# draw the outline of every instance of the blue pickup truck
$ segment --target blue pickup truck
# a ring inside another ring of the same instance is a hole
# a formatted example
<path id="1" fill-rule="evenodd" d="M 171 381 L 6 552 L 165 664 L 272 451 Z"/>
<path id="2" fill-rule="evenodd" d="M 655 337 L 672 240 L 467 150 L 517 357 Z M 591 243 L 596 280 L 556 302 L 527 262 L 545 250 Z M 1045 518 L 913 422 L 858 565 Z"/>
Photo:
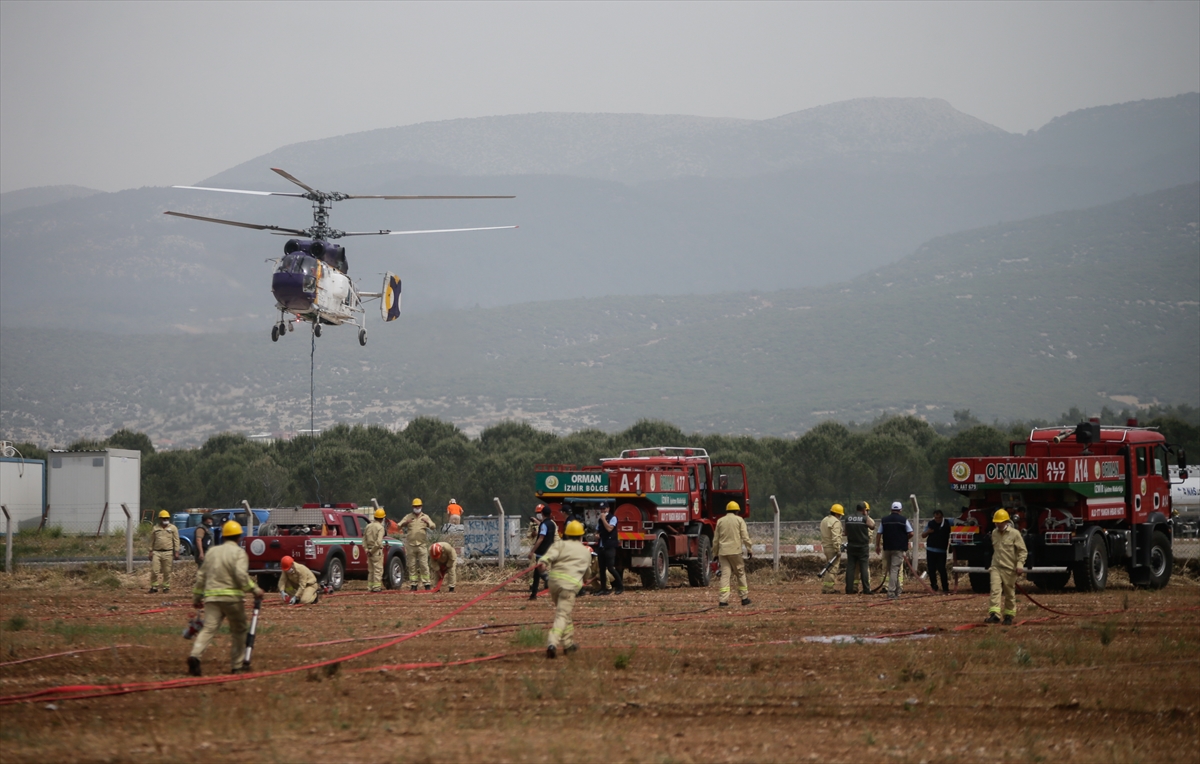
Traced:
<path id="1" fill-rule="evenodd" d="M 247 511 L 243 506 L 238 508 L 216 509 L 205 512 L 195 512 L 187 513 L 186 525 L 176 522 L 179 531 L 182 550 L 182 555 L 195 556 L 195 535 L 196 527 L 200 525 L 205 514 L 213 516 L 214 541 L 219 544 L 221 536 L 221 528 L 226 521 L 235 520 L 243 527 L 243 533 L 249 535 L 252 531 L 247 528 Z M 269 517 L 269 509 L 252 509 L 255 518 L 254 525 L 254 531 Z"/>

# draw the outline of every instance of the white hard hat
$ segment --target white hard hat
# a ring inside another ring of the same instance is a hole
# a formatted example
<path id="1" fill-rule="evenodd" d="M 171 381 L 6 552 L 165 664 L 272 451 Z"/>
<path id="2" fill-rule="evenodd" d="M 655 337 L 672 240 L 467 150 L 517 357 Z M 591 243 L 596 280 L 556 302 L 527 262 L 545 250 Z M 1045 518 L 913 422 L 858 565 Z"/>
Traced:
<path id="1" fill-rule="evenodd" d="M 903 506 L 901 502 L 897 501 L 894 501 L 891 506 L 891 509 L 894 511 L 902 510 Z"/>

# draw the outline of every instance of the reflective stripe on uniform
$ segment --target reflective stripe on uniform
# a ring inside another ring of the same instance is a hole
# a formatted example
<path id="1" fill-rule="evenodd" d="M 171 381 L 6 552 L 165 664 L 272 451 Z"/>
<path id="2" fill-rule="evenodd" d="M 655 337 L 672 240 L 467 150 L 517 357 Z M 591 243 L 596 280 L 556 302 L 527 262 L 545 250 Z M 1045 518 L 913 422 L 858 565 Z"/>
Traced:
<path id="1" fill-rule="evenodd" d="M 549 575 L 549 578 L 552 579 L 566 582 L 578 587 L 582 586 L 582 581 L 574 577 L 568 575 L 564 573 L 552 571 Z"/>

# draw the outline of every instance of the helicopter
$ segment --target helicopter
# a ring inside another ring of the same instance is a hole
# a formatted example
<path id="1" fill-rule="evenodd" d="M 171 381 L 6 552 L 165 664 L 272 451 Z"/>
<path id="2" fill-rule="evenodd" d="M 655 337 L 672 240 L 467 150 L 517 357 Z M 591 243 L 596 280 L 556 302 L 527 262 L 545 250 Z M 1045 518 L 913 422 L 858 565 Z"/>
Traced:
<path id="1" fill-rule="evenodd" d="M 281 169 L 271 168 L 274 172 L 303 189 L 304 193 L 258 191 L 173 185 L 173 188 L 266 196 L 281 196 L 307 199 L 312 203 L 313 225 L 305 230 L 227 220 L 165 210 L 166 215 L 298 237 L 287 241 L 272 278 L 272 291 L 281 317 L 271 328 L 272 342 L 294 330 L 295 323 L 304 322 L 311 324 L 313 334 L 320 338 L 322 325 L 341 325 L 347 323 L 358 327 L 358 341 L 364 347 L 367 340 L 364 300 L 381 299 L 381 317 L 385 323 L 395 320 L 400 316 L 401 279 L 393 273 L 385 273 L 381 292 L 360 292 L 349 277 L 345 247 L 332 241 L 348 236 L 420 234 L 515 229 L 516 225 L 447 229 L 396 231 L 388 230 L 349 232 L 329 227 L 329 216 L 333 202 L 355 199 L 420 200 L 463 199 L 511 199 L 515 196 L 381 195 L 362 195 L 318 191 Z"/>

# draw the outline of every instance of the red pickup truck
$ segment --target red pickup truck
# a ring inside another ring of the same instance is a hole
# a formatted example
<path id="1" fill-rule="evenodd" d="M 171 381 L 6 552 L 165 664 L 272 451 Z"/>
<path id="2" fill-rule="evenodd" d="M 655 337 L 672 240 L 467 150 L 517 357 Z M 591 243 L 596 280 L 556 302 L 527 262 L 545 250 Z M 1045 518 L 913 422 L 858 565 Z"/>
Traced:
<path id="1" fill-rule="evenodd" d="M 367 557 L 362 540 L 363 530 L 370 521 L 366 514 L 358 512 L 356 504 L 306 505 L 300 507 L 272 509 L 256 535 L 245 540 L 251 574 L 257 575 L 258 585 L 264 589 L 272 590 L 277 586 L 283 556 L 289 556 L 313 570 L 323 585 L 339 590 L 347 578 L 367 578 Z M 403 583 L 407 569 L 403 542 L 385 536 L 385 558 L 383 584 L 390 589 L 399 588 Z"/>

